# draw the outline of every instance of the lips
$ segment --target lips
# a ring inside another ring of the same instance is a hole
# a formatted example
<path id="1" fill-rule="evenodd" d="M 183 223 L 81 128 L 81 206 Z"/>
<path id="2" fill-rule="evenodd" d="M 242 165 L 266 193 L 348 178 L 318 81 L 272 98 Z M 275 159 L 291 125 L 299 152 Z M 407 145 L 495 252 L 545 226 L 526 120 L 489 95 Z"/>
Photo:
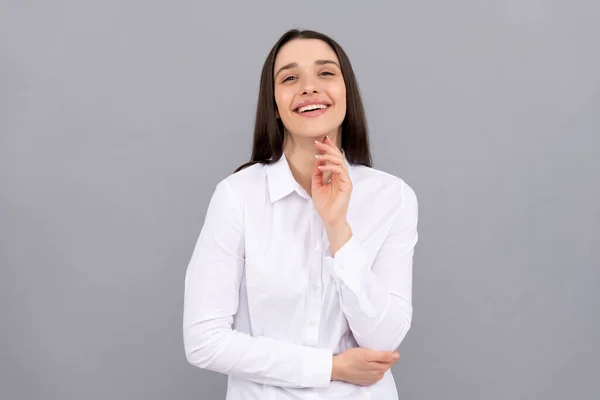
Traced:
<path id="1" fill-rule="evenodd" d="M 329 106 L 321 105 L 310 105 L 308 106 L 302 107 L 296 110 L 296 112 L 300 114 L 304 114 L 311 113 L 323 110 L 323 111 L 327 109 L 328 107 Z"/>
<path id="2" fill-rule="evenodd" d="M 318 110 L 322 110 L 328 108 L 331 104 L 330 102 L 317 100 L 305 100 L 297 105 L 294 109 L 295 112 L 302 114 L 308 112 L 313 112 Z"/>
<path id="3" fill-rule="evenodd" d="M 301 112 L 297 112 L 297 115 L 304 118 L 313 118 L 318 117 L 327 112 L 330 107 L 326 107 L 322 108 L 318 108 Z"/>

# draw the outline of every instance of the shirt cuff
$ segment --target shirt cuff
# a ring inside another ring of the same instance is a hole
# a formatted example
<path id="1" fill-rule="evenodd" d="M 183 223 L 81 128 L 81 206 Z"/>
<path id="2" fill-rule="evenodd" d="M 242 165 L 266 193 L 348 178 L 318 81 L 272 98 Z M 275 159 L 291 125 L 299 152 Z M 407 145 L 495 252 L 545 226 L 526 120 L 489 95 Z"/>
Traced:
<path id="1" fill-rule="evenodd" d="M 337 276 L 343 280 L 349 282 L 353 280 L 369 269 L 369 265 L 358 243 L 358 241 L 353 234 L 350 239 L 336 252 L 333 258 L 334 264 L 334 271 Z"/>
<path id="2" fill-rule="evenodd" d="M 326 387 L 330 385 L 332 372 L 333 354 L 332 350 L 324 348 L 312 348 L 306 349 L 307 353 L 304 359 L 302 371 L 303 377 L 302 387 Z"/>
<path id="3" fill-rule="evenodd" d="M 364 276 L 370 269 L 370 264 L 360 246 L 357 238 L 353 235 L 335 254 L 332 259 L 332 274 L 342 294 L 342 298 L 346 305 L 352 305 L 358 307 L 362 314 L 372 319 L 377 316 L 376 310 L 365 292 L 364 281 Z"/>

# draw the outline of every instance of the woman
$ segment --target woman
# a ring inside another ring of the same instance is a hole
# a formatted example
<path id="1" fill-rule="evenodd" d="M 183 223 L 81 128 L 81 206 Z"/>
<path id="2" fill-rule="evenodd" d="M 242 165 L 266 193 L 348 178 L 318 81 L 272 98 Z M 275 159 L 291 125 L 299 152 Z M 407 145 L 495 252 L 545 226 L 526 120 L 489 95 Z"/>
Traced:
<path id="1" fill-rule="evenodd" d="M 292 30 L 284 34 L 269 53 L 262 71 L 251 161 L 217 184 L 185 277 L 184 321 L 184 341 L 187 360 L 193 365 L 229 375 L 227 399 L 398 399 L 390 367 L 400 358 L 396 350 L 410 328 L 412 313 L 412 260 L 417 237 L 417 201 L 414 191 L 401 179 L 371 168 L 366 122 L 356 80 L 346 54 L 334 40 L 317 32 Z"/>

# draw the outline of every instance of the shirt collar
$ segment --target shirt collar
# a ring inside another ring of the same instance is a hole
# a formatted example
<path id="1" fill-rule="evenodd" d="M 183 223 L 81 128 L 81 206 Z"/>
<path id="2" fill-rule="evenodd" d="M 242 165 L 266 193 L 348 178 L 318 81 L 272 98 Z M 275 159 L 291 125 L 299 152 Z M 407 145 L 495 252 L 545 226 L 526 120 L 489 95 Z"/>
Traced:
<path id="1" fill-rule="evenodd" d="M 270 202 L 273 203 L 295 191 L 303 197 L 307 197 L 306 191 L 300 186 L 293 176 L 286 157 L 283 152 L 281 158 L 273 163 L 266 165 L 266 171 Z M 347 159 L 344 151 L 342 151 L 349 173 L 350 178 L 352 181 L 352 166 Z"/>

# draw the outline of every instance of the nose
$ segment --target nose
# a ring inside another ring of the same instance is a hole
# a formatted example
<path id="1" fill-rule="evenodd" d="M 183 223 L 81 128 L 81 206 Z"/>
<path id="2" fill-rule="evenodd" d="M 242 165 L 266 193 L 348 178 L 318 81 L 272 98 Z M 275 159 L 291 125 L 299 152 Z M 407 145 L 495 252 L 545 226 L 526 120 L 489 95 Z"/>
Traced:
<path id="1" fill-rule="evenodd" d="M 313 77 L 307 76 L 309 77 L 305 77 L 305 78 L 301 87 L 302 87 L 302 94 L 304 95 L 312 93 L 319 93 L 318 82 L 314 77 Z"/>

